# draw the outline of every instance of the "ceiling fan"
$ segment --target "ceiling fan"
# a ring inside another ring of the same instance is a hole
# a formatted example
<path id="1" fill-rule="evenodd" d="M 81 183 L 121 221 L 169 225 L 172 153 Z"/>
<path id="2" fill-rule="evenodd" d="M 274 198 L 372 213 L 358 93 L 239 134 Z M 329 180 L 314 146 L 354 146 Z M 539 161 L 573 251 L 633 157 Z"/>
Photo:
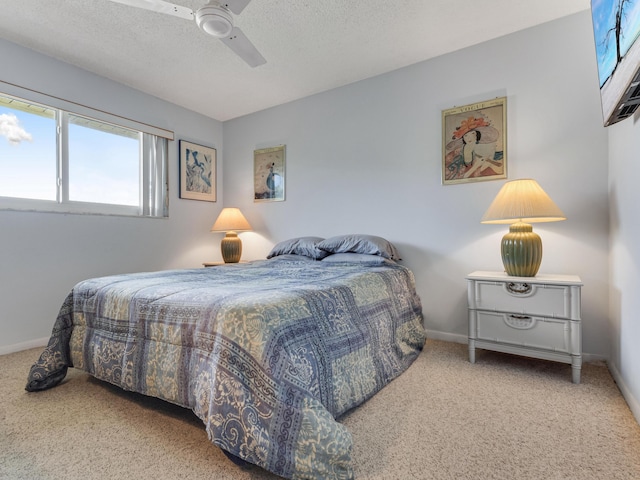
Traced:
<path id="1" fill-rule="evenodd" d="M 267 62 L 264 58 L 250 41 L 238 27 L 234 26 L 232 14 L 239 15 L 251 0 L 229 0 L 223 1 L 211 0 L 203 6 L 194 11 L 188 7 L 177 5 L 161 0 L 110 0 L 110 1 L 169 15 L 195 21 L 199 28 L 208 34 L 218 38 L 249 65 L 254 68 Z"/>

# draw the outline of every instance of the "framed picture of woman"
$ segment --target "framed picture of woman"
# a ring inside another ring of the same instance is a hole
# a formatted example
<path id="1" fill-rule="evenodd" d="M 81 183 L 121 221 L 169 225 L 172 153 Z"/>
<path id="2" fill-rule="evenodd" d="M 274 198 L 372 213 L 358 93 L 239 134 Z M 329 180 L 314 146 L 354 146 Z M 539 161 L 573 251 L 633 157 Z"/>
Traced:
<path id="1" fill-rule="evenodd" d="M 260 149 L 254 151 L 254 202 L 284 201 L 285 197 L 285 145 L 281 145 L 276 147 Z"/>
<path id="2" fill-rule="evenodd" d="M 495 99 L 449 109 L 442 111 L 443 140 L 442 175 L 442 183 L 446 185 L 507 178 L 506 129 L 506 96 Z"/>

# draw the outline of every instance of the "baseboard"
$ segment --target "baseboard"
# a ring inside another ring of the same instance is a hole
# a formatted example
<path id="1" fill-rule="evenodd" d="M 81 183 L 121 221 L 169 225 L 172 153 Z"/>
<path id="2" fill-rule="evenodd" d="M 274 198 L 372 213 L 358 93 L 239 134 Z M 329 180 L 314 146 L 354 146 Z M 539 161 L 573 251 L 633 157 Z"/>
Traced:
<path id="1" fill-rule="evenodd" d="M 427 338 L 430 339 L 444 341 L 455 343 L 468 344 L 468 339 L 467 335 L 463 335 L 444 332 L 426 329 Z"/>
<path id="2" fill-rule="evenodd" d="M 42 347 L 46 346 L 49 340 L 49 337 L 43 337 L 43 338 L 31 340 L 29 341 L 11 345 L 0 346 L 0 355 L 4 355 L 34 348 L 38 347 Z"/>
<path id="3" fill-rule="evenodd" d="M 640 423 L 640 401 L 634 397 L 631 391 L 626 385 L 622 377 L 617 369 L 612 363 L 608 363 L 607 365 L 618 387 L 626 401 L 636 420 L 639 425 Z"/>

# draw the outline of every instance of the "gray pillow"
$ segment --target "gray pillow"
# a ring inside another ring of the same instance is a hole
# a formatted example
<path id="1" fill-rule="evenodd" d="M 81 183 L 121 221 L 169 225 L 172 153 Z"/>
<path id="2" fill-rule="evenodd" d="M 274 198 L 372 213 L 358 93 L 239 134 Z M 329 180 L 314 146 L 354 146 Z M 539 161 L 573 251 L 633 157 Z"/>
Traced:
<path id="1" fill-rule="evenodd" d="M 268 259 L 276 256 L 289 254 L 302 255 L 318 260 L 325 257 L 329 254 L 317 248 L 317 244 L 324 239 L 320 237 L 307 236 L 309 237 L 299 237 L 286 240 L 275 245 L 267 256 Z"/>
<path id="2" fill-rule="evenodd" d="M 379 255 L 375 255 L 354 253 L 338 253 L 330 255 L 322 260 L 322 262 L 333 263 L 348 263 L 371 264 L 379 265 L 382 264 L 391 264 L 394 262 Z"/>
<path id="3" fill-rule="evenodd" d="M 372 235 L 354 234 L 335 236 L 328 239 L 324 240 L 317 244 L 317 248 L 332 254 L 343 253 L 358 253 L 363 254 L 376 255 L 393 260 L 401 260 L 398 252 L 395 246 L 384 238 Z"/>

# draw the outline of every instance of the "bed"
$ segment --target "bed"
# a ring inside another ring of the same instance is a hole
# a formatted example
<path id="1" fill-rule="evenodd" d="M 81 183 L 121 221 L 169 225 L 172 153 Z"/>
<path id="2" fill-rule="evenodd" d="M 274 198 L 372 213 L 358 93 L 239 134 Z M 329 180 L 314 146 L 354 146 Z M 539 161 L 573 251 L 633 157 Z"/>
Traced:
<path id="1" fill-rule="evenodd" d="M 266 260 L 207 268 L 115 275 L 82 281 L 73 288 L 61 307 L 47 347 L 30 371 L 26 390 L 37 391 L 53 387 L 62 381 L 71 366 L 122 388 L 158 398 L 189 408 L 204 422 L 210 440 L 231 457 L 255 464 L 282 477 L 300 479 L 353 479 L 351 463 L 352 440 L 349 431 L 335 419 L 366 400 L 407 369 L 421 351 L 425 341 L 421 304 L 411 271 L 397 263 L 397 250 L 378 237 L 349 235 L 327 240 L 306 236 L 277 244 Z"/>

